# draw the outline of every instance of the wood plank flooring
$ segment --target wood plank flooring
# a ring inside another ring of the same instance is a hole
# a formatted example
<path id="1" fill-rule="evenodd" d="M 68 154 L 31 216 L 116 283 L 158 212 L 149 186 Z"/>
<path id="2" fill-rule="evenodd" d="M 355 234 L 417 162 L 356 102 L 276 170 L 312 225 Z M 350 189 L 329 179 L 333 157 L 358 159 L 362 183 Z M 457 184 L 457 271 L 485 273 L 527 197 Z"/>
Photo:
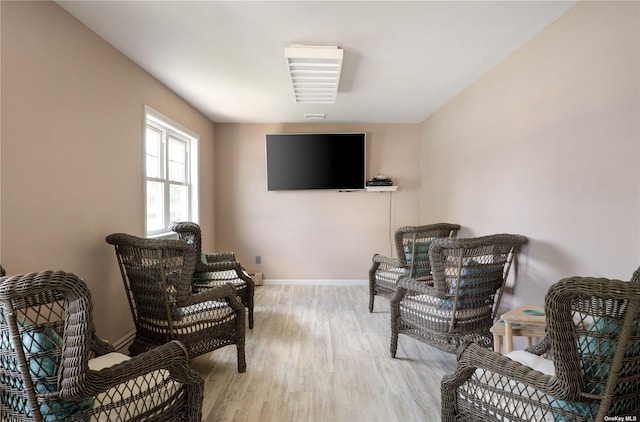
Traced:
<path id="1" fill-rule="evenodd" d="M 455 357 L 405 336 L 400 337 L 397 358 L 393 359 L 389 356 L 390 316 L 388 299 L 376 297 L 374 313 L 368 313 L 368 287 L 364 286 L 257 286 L 255 294 L 255 324 L 253 330 L 247 330 L 246 344 L 247 372 L 243 374 L 237 372 L 235 347 L 229 346 L 193 359 L 190 364 L 205 377 L 205 397 L 203 407 L 203 421 L 296 421 L 314 422 L 435 421 L 440 421 L 440 381 L 443 375 L 451 373 L 455 367 Z"/>

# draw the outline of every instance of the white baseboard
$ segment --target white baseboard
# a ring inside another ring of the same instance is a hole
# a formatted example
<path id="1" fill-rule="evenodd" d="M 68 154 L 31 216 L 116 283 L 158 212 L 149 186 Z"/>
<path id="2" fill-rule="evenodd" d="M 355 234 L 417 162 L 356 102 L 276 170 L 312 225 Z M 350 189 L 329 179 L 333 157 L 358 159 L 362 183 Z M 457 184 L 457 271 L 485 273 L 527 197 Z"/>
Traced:
<path id="1" fill-rule="evenodd" d="M 122 336 L 113 342 L 111 343 L 118 352 L 122 352 L 126 346 L 127 347 L 134 340 L 136 333 L 136 332 L 135 328 L 126 333 Z"/>
<path id="2" fill-rule="evenodd" d="M 313 279 L 263 279 L 263 285 L 297 285 L 320 286 L 368 286 L 368 280 L 364 279 L 329 279 L 331 280 L 323 279 L 319 280 Z"/>

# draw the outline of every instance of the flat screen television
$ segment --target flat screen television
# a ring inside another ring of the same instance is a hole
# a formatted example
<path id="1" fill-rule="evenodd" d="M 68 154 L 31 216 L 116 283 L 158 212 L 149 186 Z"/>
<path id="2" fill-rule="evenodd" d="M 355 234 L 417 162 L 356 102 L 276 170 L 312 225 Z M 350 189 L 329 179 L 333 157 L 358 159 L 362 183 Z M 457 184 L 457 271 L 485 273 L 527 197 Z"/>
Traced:
<path id="1" fill-rule="evenodd" d="M 313 133 L 297 134 L 285 133 L 283 134 L 266 134 L 266 143 L 267 191 L 314 190 L 319 189 L 340 190 L 360 190 L 365 189 L 366 176 L 366 133 Z"/>

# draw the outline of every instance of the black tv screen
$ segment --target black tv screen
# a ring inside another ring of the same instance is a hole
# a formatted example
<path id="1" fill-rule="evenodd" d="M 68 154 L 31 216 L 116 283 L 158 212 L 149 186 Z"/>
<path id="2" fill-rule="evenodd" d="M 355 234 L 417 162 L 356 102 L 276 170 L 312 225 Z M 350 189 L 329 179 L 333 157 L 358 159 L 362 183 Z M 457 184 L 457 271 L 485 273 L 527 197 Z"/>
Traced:
<path id="1" fill-rule="evenodd" d="M 267 187 L 269 191 L 329 189 L 338 190 L 360 190 L 365 188 L 365 176 L 366 138 L 365 133 L 309 133 L 305 134 L 266 134 Z"/>

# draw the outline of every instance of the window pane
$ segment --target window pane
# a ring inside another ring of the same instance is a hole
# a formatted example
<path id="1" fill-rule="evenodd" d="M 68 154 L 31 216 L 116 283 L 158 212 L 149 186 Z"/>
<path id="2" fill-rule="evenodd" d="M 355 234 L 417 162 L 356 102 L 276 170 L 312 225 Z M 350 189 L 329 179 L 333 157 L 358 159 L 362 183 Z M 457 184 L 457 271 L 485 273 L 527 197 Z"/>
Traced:
<path id="1" fill-rule="evenodd" d="M 187 182 L 186 149 L 187 146 L 185 142 L 172 138 L 169 141 L 168 163 L 169 171 L 169 180 L 177 182 L 185 183 Z"/>
<path id="2" fill-rule="evenodd" d="M 164 229 L 164 183 L 151 181 L 147 181 L 147 205 L 146 209 L 147 215 L 147 231 L 149 232 L 158 231 Z"/>
<path id="3" fill-rule="evenodd" d="M 162 142 L 161 133 L 153 128 L 147 126 L 145 139 L 146 141 L 146 176 L 149 177 L 158 178 L 162 177 L 161 157 L 162 155 Z"/>
<path id="4" fill-rule="evenodd" d="M 186 181 L 186 169 L 184 165 L 170 161 L 169 164 L 169 180 L 174 182 L 178 182 L 185 183 Z"/>
<path id="5" fill-rule="evenodd" d="M 184 164 L 186 161 L 185 154 L 186 156 L 186 142 L 178 140 L 174 138 L 170 138 L 169 149 L 169 159 L 175 162 Z"/>
<path id="6" fill-rule="evenodd" d="M 181 185 L 172 185 L 170 187 L 170 222 L 185 221 L 189 221 L 189 191 L 187 186 Z"/>
<path id="7" fill-rule="evenodd" d="M 161 166 L 161 162 L 160 158 L 147 155 L 146 158 L 146 165 L 147 177 L 154 178 L 161 178 L 160 170 Z"/>

